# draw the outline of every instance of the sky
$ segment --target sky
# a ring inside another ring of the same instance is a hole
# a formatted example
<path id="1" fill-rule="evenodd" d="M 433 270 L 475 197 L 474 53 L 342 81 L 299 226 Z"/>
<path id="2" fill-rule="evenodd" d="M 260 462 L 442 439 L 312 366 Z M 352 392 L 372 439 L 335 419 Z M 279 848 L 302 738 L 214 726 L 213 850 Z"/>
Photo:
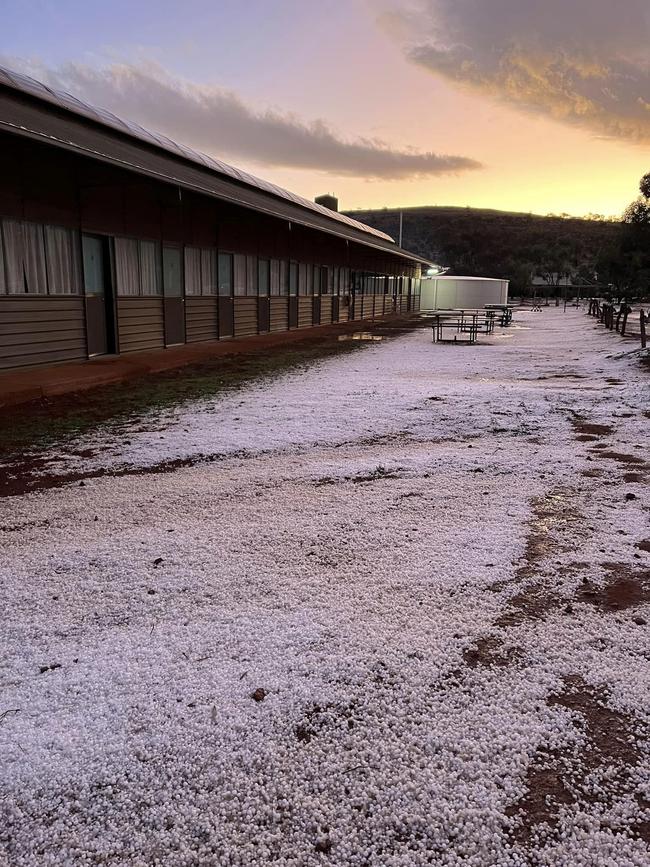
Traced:
<path id="1" fill-rule="evenodd" d="M 650 4 L 645 0 L 380 0 L 114 0 L 3 0 L 0 64 L 14 68 L 310 198 L 327 191 L 337 195 L 342 209 L 446 205 L 485 207 L 527 212 L 618 215 L 637 194 L 639 178 L 650 169 Z"/>

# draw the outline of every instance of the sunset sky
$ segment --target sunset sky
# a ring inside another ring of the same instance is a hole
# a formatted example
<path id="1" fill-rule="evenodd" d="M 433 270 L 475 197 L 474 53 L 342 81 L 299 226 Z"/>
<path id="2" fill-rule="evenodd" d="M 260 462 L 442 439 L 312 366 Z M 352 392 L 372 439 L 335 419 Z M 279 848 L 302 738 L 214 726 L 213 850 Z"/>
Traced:
<path id="1" fill-rule="evenodd" d="M 424 205 L 467 205 L 524 211 L 617 214 L 635 197 L 639 178 L 650 168 L 650 4 L 643 0 L 388 0 L 114 0 L 110 3 L 87 0 L 3 0 L 0 63 L 19 70 L 312 198 L 323 191 L 338 194 L 342 208 Z"/>

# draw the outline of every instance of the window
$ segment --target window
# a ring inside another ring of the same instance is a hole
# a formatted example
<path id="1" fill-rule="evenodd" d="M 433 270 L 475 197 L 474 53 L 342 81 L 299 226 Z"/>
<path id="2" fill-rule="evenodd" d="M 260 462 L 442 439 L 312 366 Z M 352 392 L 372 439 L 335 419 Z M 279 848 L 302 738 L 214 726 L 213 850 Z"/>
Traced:
<path id="1" fill-rule="evenodd" d="M 247 279 L 247 263 L 246 256 L 242 254 L 234 254 L 233 272 L 234 295 L 238 296 L 242 296 L 246 295 Z"/>
<path id="2" fill-rule="evenodd" d="M 201 249 L 192 247 L 186 247 L 184 253 L 184 278 L 186 295 L 201 295 Z"/>
<path id="3" fill-rule="evenodd" d="M 2 239 L 4 266 L 4 292 L 12 295 L 26 292 L 23 267 L 23 250 L 22 225 L 18 221 L 10 220 L 2 220 Z"/>
<path id="4" fill-rule="evenodd" d="M 76 232 L 61 227 L 45 226 L 45 241 L 48 290 L 50 294 L 79 294 L 81 285 L 78 241 L 78 237 Z"/>
<path id="5" fill-rule="evenodd" d="M 104 275 L 103 242 L 100 238 L 83 234 L 82 240 L 83 250 L 83 260 L 84 282 L 85 294 L 89 296 L 103 296 L 105 290 Z"/>
<path id="6" fill-rule="evenodd" d="M 184 251 L 184 279 L 186 295 L 217 295 L 217 257 L 216 250 L 209 248 L 186 247 Z"/>
<path id="7" fill-rule="evenodd" d="M 161 277 L 161 260 L 159 243 L 150 241 L 138 241 L 134 239 L 115 238 L 115 256 L 117 291 L 119 295 L 127 296 L 150 295 L 160 295 L 162 282 Z"/>
<path id="8" fill-rule="evenodd" d="M 228 253 L 219 253 L 218 260 L 218 287 L 220 296 L 229 297 L 232 295 L 233 287 L 233 256 Z"/>
<path id="9" fill-rule="evenodd" d="M 313 279 L 313 295 L 321 295 L 321 271 L 319 266 L 314 265 L 312 269 Z"/>
<path id="10" fill-rule="evenodd" d="M 270 295 L 277 296 L 281 294 L 280 287 L 280 262 L 274 258 L 270 262 Z"/>
<path id="11" fill-rule="evenodd" d="M 279 264 L 279 294 L 283 296 L 287 296 L 289 291 L 289 263 L 282 259 Z"/>
<path id="12" fill-rule="evenodd" d="M 155 242 L 147 241 L 138 241 L 139 254 L 140 274 L 140 295 L 161 295 L 160 260 L 159 245 Z"/>
<path id="13" fill-rule="evenodd" d="M 140 283 L 138 249 L 138 241 L 131 239 L 115 238 L 115 257 L 117 292 L 121 295 L 136 296 L 140 294 Z"/>
<path id="14" fill-rule="evenodd" d="M 294 296 L 298 294 L 298 262 L 289 262 L 289 295 Z"/>
<path id="15" fill-rule="evenodd" d="M 246 259 L 247 267 L 246 292 L 247 296 L 257 296 L 258 292 L 257 291 L 258 272 L 257 258 L 252 255 L 247 255 Z"/>
<path id="16" fill-rule="evenodd" d="M 182 296 L 182 263 L 181 250 L 178 248 L 165 246 L 162 253 L 163 275 L 163 292 L 166 297 L 178 297 Z"/>
<path id="17" fill-rule="evenodd" d="M 25 223 L 15 220 L 5 219 L 0 222 L 0 294 L 78 294 L 81 290 L 81 276 L 80 253 L 77 232 L 63 227 L 45 226 L 34 223 Z"/>
<path id="18" fill-rule="evenodd" d="M 258 294 L 261 296 L 266 296 L 269 294 L 270 284 L 270 263 L 268 259 L 258 259 Z"/>

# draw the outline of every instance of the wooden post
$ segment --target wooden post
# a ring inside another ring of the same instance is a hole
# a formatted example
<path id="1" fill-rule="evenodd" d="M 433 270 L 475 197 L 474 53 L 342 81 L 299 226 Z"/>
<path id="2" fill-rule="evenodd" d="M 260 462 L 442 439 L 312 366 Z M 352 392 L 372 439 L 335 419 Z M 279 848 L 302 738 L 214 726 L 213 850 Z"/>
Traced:
<path id="1" fill-rule="evenodd" d="M 631 309 L 627 304 L 624 304 L 622 308 L 623 314 L 621 329 L 621 336 L 624 336 L 626 328 L 627 323 L 628 315 Z"/>
<path id="2" fill-rule="evenodd" d="M 646 315 L 642 309 L 640 312 L 640 323 L 641 345 L 642 349 L 646 349 Z"/>
<path id="3" fill-rule="evenodd" d="M 621 304 L 618 311 L 616 318 L 615 328 L 617 332 L 619 331 L 619 327 L 625 305 Z"/>

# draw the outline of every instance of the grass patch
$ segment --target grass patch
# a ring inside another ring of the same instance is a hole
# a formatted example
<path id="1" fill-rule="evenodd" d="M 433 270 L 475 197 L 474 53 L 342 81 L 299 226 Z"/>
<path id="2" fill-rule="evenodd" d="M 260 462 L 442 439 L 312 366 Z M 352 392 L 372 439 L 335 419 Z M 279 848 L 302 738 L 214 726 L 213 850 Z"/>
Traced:
<path id="1" fill-rule="evenodd" d="M 267 347 L 236 355 L 219 357 L 200 364 L 148 375 L 120 383 L 37 401 L 14 408 L 0 420 L 0 457 L 5 458 L 28 449 L 43 448 L 55 442 L 64 441 L 108 423 L 112 425 L 134 420 L 152 411 L 162 411 L 187 401 L 209 398 L 238 389 L 242 385 L 304 367 L 330 357 L 349 354 L 362 348 L 363 344 L 357 341 L 339 341 L 336 334 L 274 347 Z"/>

